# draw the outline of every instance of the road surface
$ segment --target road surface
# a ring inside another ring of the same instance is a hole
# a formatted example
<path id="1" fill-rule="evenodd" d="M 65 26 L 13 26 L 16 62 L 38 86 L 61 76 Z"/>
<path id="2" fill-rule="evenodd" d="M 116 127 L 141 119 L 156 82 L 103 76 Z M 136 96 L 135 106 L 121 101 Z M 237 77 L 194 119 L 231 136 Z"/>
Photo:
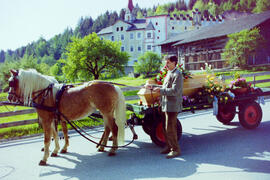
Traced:
<path id="1" fill-rule="evenodd" d="M 265 105 L 261 105 L 263 110 L 263 118 L 262 122 L 258 128 L 254 130 L 248 130 L 243 128 L 239 123 L 237 115 L 230 126 L 219 123 L 209 110 L 193 115 L 182 115 L 181 120 L 183 128 L 183 134 L 180 144 L 182 151 L 182 156 L 174 159 L 167 159 L 159 153 L 160 148 L 152 143 L 149 136 L 145 134 L 140 126 L 135 128 L 140 138 L 126 148 L 120 148 L 117 152 L 117 156 L 113 157 L 108 157 L 106 153 L 97 152 L 95 146 L 75 133 L 70 134 L 70 146 L 67 154 L 61 154 L 55 158 L 49 157 L 47 166 L 37 166 L 44 153 L 40 151 L 43 146 L 43 135 L 0 143 L 0 179 L 11 180 L 43 180 L 60 180 L 64 179 L 77 180 L 133 180 L 137 179 L 166 180 L 184 179 L 193 180 L 213 179 L 226 180 L 239 180 L 243 179 L 248 180 L 270 180 L 270 103 L 268 100 Z M 96 137 L 101 137 L 102 127 L 90 130 L 89 133 Z M 130 130 L 126 128 L 126 141 L 128 142 L 131 138 Z M 52 142 L 51 149 L 52 151 L 54 146 Z M 63 147 L 63 140 L 60 142 Z"/>

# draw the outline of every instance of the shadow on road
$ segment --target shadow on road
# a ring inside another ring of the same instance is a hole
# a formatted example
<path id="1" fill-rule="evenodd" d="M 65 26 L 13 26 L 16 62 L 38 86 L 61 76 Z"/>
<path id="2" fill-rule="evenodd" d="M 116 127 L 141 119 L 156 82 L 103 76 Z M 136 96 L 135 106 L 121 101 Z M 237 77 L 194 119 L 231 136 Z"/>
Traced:
<path id="1" fill-rule="evenodd" d="M 54 165 L 48 165 L 56 170 L 46 172 L 39 174 L 42 178 L 54 174 L 60 174 L 68 178 L 87 179 L 119 179 L 131 180 L 141 178 L 155 178 L 160 177 L 175 178 L 186 177 L 198 172 L 198 167 L 203 164 L 209 164 L 236 168 L 240 171 L 266 173 L 270 173 L 270 145 L 269 140 L 270 126 L 270 122 L 264 122 L 256 130 L 249 130 L 242 128 L 237 122 L 232 125 L 237 127 L 229 130 L 225 127 L 207 126 L 215 132 L 201 135 L 183 134 L 180 144 L 182 148 L 182 156 L 178 158 L 167 160 L 164 155 L 159 154 L 159 148 L 152 144 L 139 141 L 134 142 L 134 146 L 132 146 L 118 150 L 117 156 L 113 157 L 107 157 L 107 153 L 100 153 L 93 155 L 81 155 L 77 153 L 71 152 L 65 155 L 61 155 L 61 157 L 74 164 L 75 168 L 67 168 Z"/>

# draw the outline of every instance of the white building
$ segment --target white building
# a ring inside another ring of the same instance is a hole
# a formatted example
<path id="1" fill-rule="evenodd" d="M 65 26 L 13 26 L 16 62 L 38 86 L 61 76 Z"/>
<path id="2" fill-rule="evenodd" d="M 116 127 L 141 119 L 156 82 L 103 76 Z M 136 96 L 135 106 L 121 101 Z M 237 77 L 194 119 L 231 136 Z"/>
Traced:
<path id="1" fill-rule="evenodd" d="M 101 31 L 97 33 L 101 38 L 106 39 L 113 41 L 121 41 L 122 45 L 120 50 L 129 52 L 130 56 L 130 59 L 127 66 L 126 71 L 127 74 L 133 72 L 133 68 L 134 62 L 137 62 L 138 57 L 145 53 L 147 51 L 152 51 L 161 54 L 160 46 L 155 46 L 155 44 L 158 44 L 166 40 L 175 35 L 188 31 L 201 28 L 202 26 L 206 26 L 222 22 L 222 18 L 217 18 L 211 17 L 206 19 L 202 18 L 201 13 L 197 10 L 193 12 L 193 16 L 185 15 L 181 14 L 178 16 L 171 17 L 167 13 L 166 15 L 148 16 L 142 19 L 136 19 L 137 14 L 135 14 L 138 4 L 134 8 L 132 0 L 129 0 L 128 3 L 125 14 L 125 20 L 119 20 L 114 24 L 101 30 Z"/>

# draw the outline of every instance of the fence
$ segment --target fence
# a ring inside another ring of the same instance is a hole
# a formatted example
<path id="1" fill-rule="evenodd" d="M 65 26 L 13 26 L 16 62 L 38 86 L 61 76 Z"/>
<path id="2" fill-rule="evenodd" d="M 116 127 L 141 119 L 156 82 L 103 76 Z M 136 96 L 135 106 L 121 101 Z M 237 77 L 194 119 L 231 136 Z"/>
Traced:
<path id="1" fill-rule="evenodd" d="M 259 73 L 245 74 L 240 76 L 244 78 L 249 77 L 253 77 L 253 80 L 251 81 L 247 81 L 252 84 L 253 84 L 254 88 L 256 85 L 256 84 L 268 82 L 270 82 L 270 79 L 256 80 L 257 77 L 266 75 L 270 75 L 270 72 L 261 72 L 263 73 Z M 233 76 L 222 76 L 222 80 L 231 79 L 233 79 Z"/>
<path id="2" fill-rule="evenodd" d="M 29 120 L 25 120 L 13 122 L 5 123 L 0 123 L 0 129 L 3 128 L 18 126 L 31 124 L 38 123 L 38 119 L 31 119 Z M 260 73 L 246 74 L 241 76 L 244 77 L 253 77 L 253 81 L 248 81 L 251 83 L 255 86 L 256 84 L 261 83 L 270 82 L 270 79 L 256 80 L 257 77 L 266 75 L 270 75 L 270 72 L 262 72 L 264 73 Z M 23 110 L 11 112 L 8 112 L 0 113 L 0 117 L 7 117 L 11 116 L 27 114 L 34 113 L 37 111 L 34 109 L 26 109 L 28 110 Z M 234 77 L 232 76 L 223 76 L 222 79 L 224 80 L 228 79 L 232 79 Z"/>

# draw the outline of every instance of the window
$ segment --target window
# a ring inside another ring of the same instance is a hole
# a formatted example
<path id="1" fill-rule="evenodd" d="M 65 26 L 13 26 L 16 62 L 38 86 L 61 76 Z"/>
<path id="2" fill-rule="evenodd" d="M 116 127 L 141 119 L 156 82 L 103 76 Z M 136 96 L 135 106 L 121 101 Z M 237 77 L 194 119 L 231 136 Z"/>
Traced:
<path id="1" fill-rule="evenodd" d="M 147 50 L 151 50 L 151 45 L 147 45 Z"/>
<path id="2" fill-rule="evenodd" d="M 141 46 L 138 46 L 138 51 L 141 51 Z"/>
<path id="3" fill-rule="evenodd" d="M 123 27 L 121 27 L 121 31 L 123 31 Z"/>
<path id="4" fill-rule="evenodd" d="M 111 36 L 111 41 L 114 41 L 114 36 Z"/>
<path id="5" fill-rule="evenodd" d="M 173 25 L 172 28 L 173 31 L 175 29 Z"/>
<path id="6" fill-rule="evenodd" d="M 159 36 L 156 38 L 159 39 Z"/>
<path id="7" fill-rule="evenodd" d="M 130 47 L 130 52 L 133 52 L 134 50 L 133 46 Z"/>
<path id="8" fill-rule="evenodd" d="M 119 31 L 119 27 L 118 28 L 117 26 L 116 31 Z"/>
<path id="9" fill-rule="evenodd" d="M 156 22 L 156 25 L 158 25 L 158 22 Z"/>
<path id="10" fill-rule="evenodd" d="M 134 39 L 134 34 L 132 32 L 130 35 L 130 39 Z"/>
<path id="11" fill-rule="evenodd" d="M 121 34 L 121 40 L 124 40 L 124 36 L 125 35 Z"/>
<path id="12" fill-rule="evenodd" d="M 124 51 L 124 47 L 122 45 L 121 49 L 122 53 Z"/>
<path id="13" fill-rule="evenodd" d="M 151 38 L 151 33 L 147 33 L 147 38 Z"/>
<path id="14" fill-rule="evenodd" d="M 137 38 L 140 39 L 141 37 L 141 33 L 139 33 L 141 32 L 137 33 Z"/>

